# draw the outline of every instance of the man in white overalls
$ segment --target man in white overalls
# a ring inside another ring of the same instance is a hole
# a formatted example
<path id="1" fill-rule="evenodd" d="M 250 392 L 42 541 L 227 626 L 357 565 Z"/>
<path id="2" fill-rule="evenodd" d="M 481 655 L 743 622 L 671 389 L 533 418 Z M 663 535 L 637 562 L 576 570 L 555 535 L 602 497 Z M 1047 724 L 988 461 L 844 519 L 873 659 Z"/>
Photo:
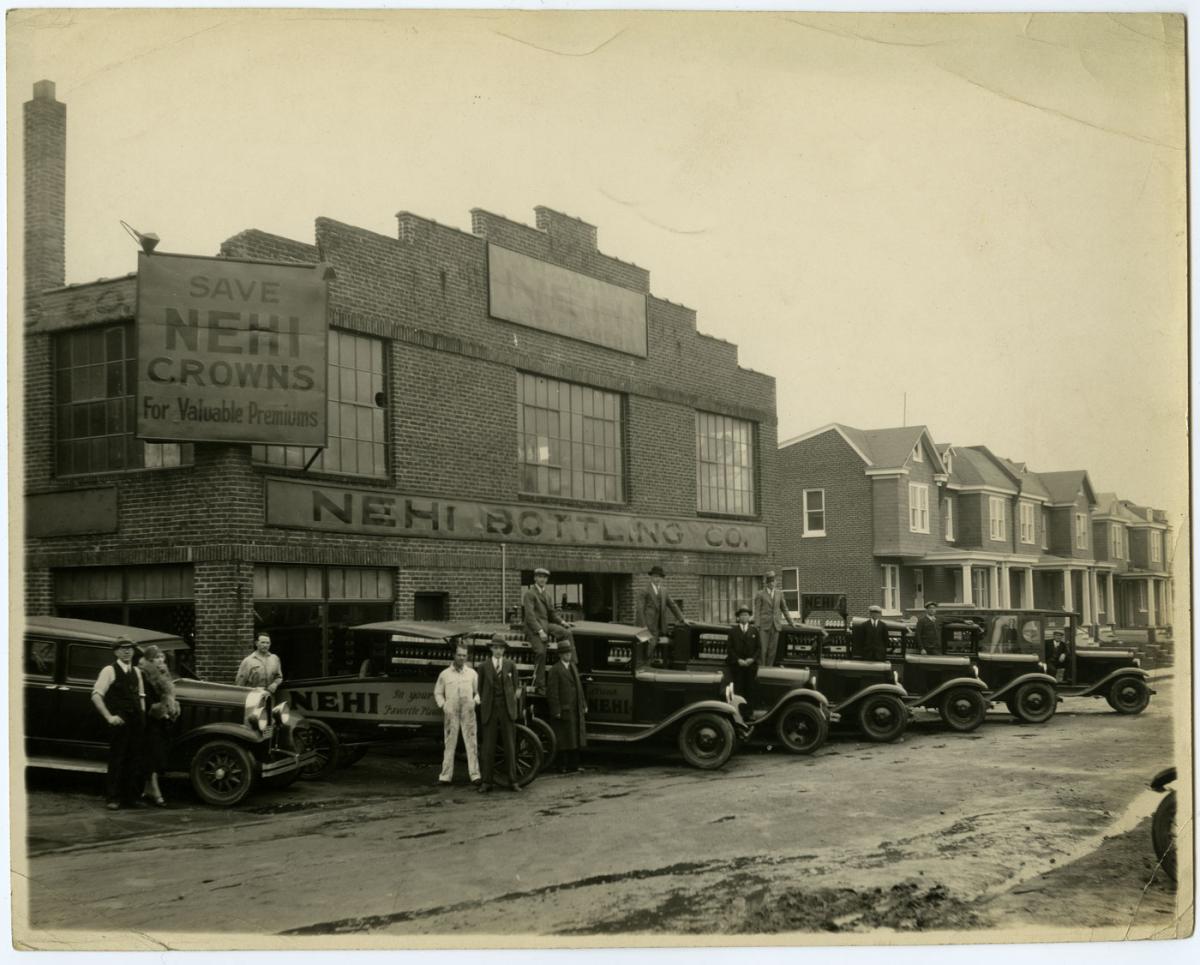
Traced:
<path id="1" fill-rule="evenodd" d="M 434 690 L 435 701 L 444 714 L 444 751 L 442 768 L 437 784 L 444 786 L 452 784 L 454 769 L 454 758 L 460 732 L 466 750 L 469 774 L 472 784 L 479 785 L 481 780 L 477 747 L 476 706 L 479 702 L 478 674 L 467 663 L 467 647 L 460 642 L 456 647 L 452 664 L 443 670 L 437 679 Z"/>

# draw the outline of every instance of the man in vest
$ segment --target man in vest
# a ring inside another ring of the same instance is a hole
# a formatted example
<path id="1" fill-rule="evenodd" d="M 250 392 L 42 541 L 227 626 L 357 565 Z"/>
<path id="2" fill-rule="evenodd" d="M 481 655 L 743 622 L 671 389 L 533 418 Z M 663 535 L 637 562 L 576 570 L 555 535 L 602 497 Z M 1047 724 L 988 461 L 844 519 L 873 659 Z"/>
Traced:
<path id="1" fill-rule="evenodd" d="M 546 588 L 550 573 L 547 569 L 540 567 L 534 570 L 534 584 L 525 588 L 521 599 L 525 634 L 533 650 L 534 660 L 534 691 L 541 693 L 545 691 L 547 643 L 549 639 L 574 641 L 568 623 L 563 620 L 555 607 L 551 593 Z"/>
<path id="2" fill-rule="evenodd" d="M 108 725 L 109 750 L 106 783 L 106 808 L 116 810 L 123 806 L 132 807 L 146 807 L 139 797 L 144 777 L 145 684 L 140 670 L 133 665 L 134 644 L 128 638 L 119 637 L 112 643 L 116 661 L 102 668 L 93 688 L 92 703 Z"/>
<path id="3" fill-rule="evenodd" d="M 775 571 L 768 571 L 764 577 L 765 587 L 755 594 L 753 602 L 754 611 L 753 615 L 755 624 L 758 628 L 762 649 L 760 667 L 774 667 L 778 643 L 779 632 L 785 624 L 795 626 L 783 602 L 783 594 L 775 587 Z"/>

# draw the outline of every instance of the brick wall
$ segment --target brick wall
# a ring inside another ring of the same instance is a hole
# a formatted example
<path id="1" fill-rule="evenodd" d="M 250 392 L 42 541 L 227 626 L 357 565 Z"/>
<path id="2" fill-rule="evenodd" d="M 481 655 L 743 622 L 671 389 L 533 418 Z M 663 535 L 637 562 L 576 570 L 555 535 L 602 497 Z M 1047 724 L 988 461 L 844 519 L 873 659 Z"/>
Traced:
<path id="1" fill-rule="evenodd" d="M 779 450 L 776 468 L 779 478 L 779 516 L 776 561 L 780 567 L 797 567 L 800 592 L 845 592 L 851 612 L 860 612 L 879 598 L 880 570 L 874 558 L 874 538 L 871 514 L 863 511 L 872 499 L 872 481 L 864 474 L 865 463 L 834 429 Z M 826 505 L 826 537 L 803 538 L 802 493 L 804 489 L 824 489 Z"/>
<path id="2" fill-rule="evenodd" d="M 28 309 L 41 291 L 63 285 L 65 275 L 65 206 L 66 106 L 56 100 L 54 82 L 42 80 L 34 85 L 33 98 L 24 104 L 24 178 L 25 200 L 24 249 L 25 267 L 25 304 Z"/>

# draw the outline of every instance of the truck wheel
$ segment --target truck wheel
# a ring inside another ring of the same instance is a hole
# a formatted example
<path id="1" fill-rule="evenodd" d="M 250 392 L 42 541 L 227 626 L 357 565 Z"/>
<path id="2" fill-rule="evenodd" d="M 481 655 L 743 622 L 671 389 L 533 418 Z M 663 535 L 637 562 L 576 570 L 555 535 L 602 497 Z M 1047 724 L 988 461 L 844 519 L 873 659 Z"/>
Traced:
<path id="1" fill-rule="evenodd" d="M 679 749 L 686 762 L 697 768 L 710 770 L 722 767 L 729 759 L 733 752 L 735 744 L 735 734 L 733 726 L 727 719 L 714 713 L 702 712 L 686 718 L 679 732 L 678 739 Z"/>
<path id="2" fill-rule="evenodd" d="M 903 702 L 894 695 L 884 694 L 876 694 L 865 699 L 860 705 L 858 716 L 860 730 L 870 742 L 890 742 L 896 740 L 904 731 L 907 725 L 907 710 Z"/>
<path id="3" fill-rule="evenodd" d="M 984 699 L 978 690 L 959 687 L 950 690 L 944 697 L 938 709 L 944 723 L 953 730 L 959 732 L 969 732 L 979 727 L 985 719 L 987 707 Z"/>
<path id="4" fill-rule="evenodd" d="M 304 779 L 317 779 L 326 777 L 336 768 L 339 754 L 339 741 L 334 731 L 325 723 L 315 719 L 307 718 L 296 730 L 296 735 L 301 742 L 305 751 L 312 750 L 316 752 L 316 758 L 301 769 Z"/>
<path id="5" fill-rule="evenodd" d="M 797 754 L 810 754 L 823 745 L 828 735 L 828 721 L 819 707 L 806 700 L 795 700 L 784 708 L 778 717 L 777 732 L 779 739 L 788 750 Z"/>
<path id="6" fill-rule="evenodd" d="M 525 787 L 534 780 L 542 767 L 542 748 L 537 733 L 523 725 L 515 725 L 515 734 L 517 787 Z M 496 783 L 505 787 L 510 786 L 503 742 L 498 740 L 493 774 Z"/>
<path id="7" fill-rule="evenodd" d="M 1009 705 L 1011 713 L 1025 723 L 1043 723 L 1049 720 L 1056 712 L 1057 698 L 1054 688 L 1044 682 L 1031 682 L 1019 687 Z"/>
<path id="8" fill-rule="evenodd" d="M 1162 869 L 1172 881 L 1176 881 L 1177 861 L 1175 834 L 1176 800 L 1173 789 L 1161 800 L 1153 816 L 1151 832 L 1154 852 Z"/>
<path id="9" fill-rule="evenodd" d="M 236 805 L 246 797 L 253 784 L 253 761 L 247 750 L 237 742 L 226 739 L 216 739 L 203 744 L 192 757 L 190 768 L 191 783 L 198 796 L 207 804 L 226 807 Z"/>
<path id="10" fill-rule="evenodd" d="M 1110 705 L 1120 714 L 1133 715 L 1140 713 L 1146 708 L 1150 700 L 1150 690 L 1144 681 L 1137 677 L 1125 677 L 1114 681 L 1106 697 Z"/>
<path id="11" fill-rule="evenodd" d="M 557 739 L 552 724 L 538 717 L 531 716 L 529 722 L 530 729 L 535 733 L 539 740 L 542 752 L 542 759 L 541 770 L 548 770 L 552 765 L 557 753 Z"/>

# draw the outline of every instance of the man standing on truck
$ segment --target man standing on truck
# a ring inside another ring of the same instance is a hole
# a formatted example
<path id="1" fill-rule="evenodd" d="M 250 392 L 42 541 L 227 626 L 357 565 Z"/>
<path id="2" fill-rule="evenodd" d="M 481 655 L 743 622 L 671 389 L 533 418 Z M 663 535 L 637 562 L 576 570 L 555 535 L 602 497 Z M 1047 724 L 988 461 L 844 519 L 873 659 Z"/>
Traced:
<path id="1" fill-rule="evenodd" d="M 546 588 L 550 573 L 547 568 L 540 567 L 534 570 L 534 584 L 525 588 L 522 594 L 522 604 L 524 631 L 534 653 L 534 691 L 544 694 L 546 678 L 546 660 L 547 644 L 549 639 L 573 641 L 573 636 L 567 623 L 561 617 L 554 604 L 552 594 Z"/>
<path id="2" fill-rule="evenodd" d="M 760 658 L 762 667 L 774 666 L 780 631 L 785 623 L 789 626 L 795 626 L 783 602 L 783 595 L 775 588 L 775 571 L 768 571 L 764 577 L 765 587 L 755 594 L 753 601 L 754 610 L 753 615 L 755 625 L 758 629 L 762 647 Z"/>
<path id="3" fill-rule="evenodd" d="M 106 809 L 117 810 L 121 807 L 145 807 L 139 798 L 144 778 L 145 685 L 141 671 L 132 664 L 134 645 L 127 637 L 117 637 L 111 646 L 116 660 L 101 669 L 92 691 L 92 703 L 107 723 L 109 749 L 106 780 Z"/>
<path id="4" fill-rule="evenodd" d="M 467 664 L 467 645 L 461 642 L 456 645 L 452 664 L 439 673 L 434 690 L 434 700 L 444 715 L 444 745 L 442 769 L 437 782 L 444 787 L 453 783 L 454 759 L 460 733 L 466 751 L 469 777 L 473 785 L 480 786 L 481 778 L 478 756 L 475 709 L 480 703 L 478 676 L 475 670 Z"/>
<path id="5" fill-rule="evenodd" d="M 932 602 L 925 603 L 925 611 L 917 621 L 915 631 L 916 643 L 921 654 L 940 654 L 942 650 L 935 617 L 936 609 L 936 603 Z"/>
<path id="6" fill-rule="evenodd" d="M 653 661 L 659 643 L 667 638 L 669 623 L 667 617 L 668 610 L 672 613 L 679 624 L 686 626 L 689 623 L 674 600 L 670 598 L 666 588 L 662 583 L 666 575 L 660 565 L 655 565 L 648 572 L 649 581 L 639 598 L 637 613 L 640 624 L 648 629 L 652 636 L 650 647 L 650 656 Z"/>

